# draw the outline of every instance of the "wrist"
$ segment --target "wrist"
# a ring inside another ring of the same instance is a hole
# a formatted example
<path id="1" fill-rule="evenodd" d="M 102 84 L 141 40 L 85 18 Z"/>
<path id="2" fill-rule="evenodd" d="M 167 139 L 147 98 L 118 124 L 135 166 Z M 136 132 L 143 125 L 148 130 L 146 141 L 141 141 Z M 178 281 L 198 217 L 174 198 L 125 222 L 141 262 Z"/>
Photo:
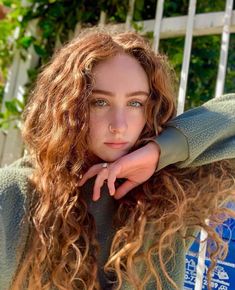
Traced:
<path id="1" fill-rule="evenodd" d="M 171 164 L 174 164 L 183 161 L 187 159 L 189 154 L 188 150 L 188 146 L 187 139 L 183 134 L 182 132 L 177 129 L 173 127 L 167 127 L 161 134 L 154 139 L 154 141 L 159 145 L 161 152 L 161 154 L 157 170 L 159 170 Z"/>
<path id="2" fill-rule="evenodd" d="M 151 159 L 154 159 L 156 163 L 156 168 L 158 167 L 159 159 L 160 159 L 161 149 L 158 143 L 153 139 L 154 140 L 149 140 L 149 142 L 145 145 L 147 149 L 148 149 L 150 153 Z M 153 158 L 154 157 L 156 158 Z"/>

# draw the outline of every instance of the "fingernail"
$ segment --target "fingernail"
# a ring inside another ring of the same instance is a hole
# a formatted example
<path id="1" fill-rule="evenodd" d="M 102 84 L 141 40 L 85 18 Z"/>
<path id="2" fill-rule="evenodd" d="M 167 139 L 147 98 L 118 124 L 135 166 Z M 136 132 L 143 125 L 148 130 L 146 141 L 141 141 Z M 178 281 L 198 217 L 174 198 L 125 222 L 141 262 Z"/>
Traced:
<path id="1" fill-rule="evenodd" d="M 110 195 L 113 196 L 115 193 L 115 191 L 110 191 Z"/>

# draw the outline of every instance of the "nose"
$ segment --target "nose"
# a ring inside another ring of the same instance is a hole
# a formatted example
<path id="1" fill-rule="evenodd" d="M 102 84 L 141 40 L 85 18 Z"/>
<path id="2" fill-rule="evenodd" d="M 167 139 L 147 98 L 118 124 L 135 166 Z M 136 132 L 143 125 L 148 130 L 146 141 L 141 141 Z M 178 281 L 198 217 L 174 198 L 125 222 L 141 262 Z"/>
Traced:
<path id="1" fill-rule="evenodd" d="M 127 117 L 125 113 L 125 111 L 116 109 L 118 110 L 113 110 L 111 113 L 111 115 L 108 126 L 109 131 L 113 134 L 123 134 L 126 130 L 128 127 L 127 121 Z"/>

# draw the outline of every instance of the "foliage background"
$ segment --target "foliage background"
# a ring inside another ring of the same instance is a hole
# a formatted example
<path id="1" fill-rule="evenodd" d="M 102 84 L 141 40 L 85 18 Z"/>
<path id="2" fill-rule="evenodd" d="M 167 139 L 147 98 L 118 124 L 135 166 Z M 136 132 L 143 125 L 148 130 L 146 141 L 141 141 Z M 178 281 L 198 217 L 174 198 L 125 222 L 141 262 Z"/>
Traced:
<path id="1" fill-rule="evenodd" d="M 24 59 L 28 49 L 32 46 L 39 57 L 39 62 L 37 67 L 28 71 L 29 78 L 29 82 L 26 86 L 26 90 L 24 100 L 20 101 L 15 98 L 5 103 L 5 111 L 0 113 L 0 127 L 6 128 L 9 124 L 8 120 L 19 119 L 29 92 L 35 80 L 40 67 L 49 60 L 54 50 L 73 37 L 74 31 L 78 28 L 78 24 L 82 27 L 88 27 L 98 24 L 101 10 L 107 12 L 107 23 L 125 22 L 126 15 L 128 8 L 128 0 L 121 1 L 115 0 L 100 1 L 86 0 L 28 0 L 26 5 L 22 5 L 23 1 L 17 0 L 0 0 L 0 3 L 11 9 L 6 18 L 0 21 L 0 105 L 2 105 L 2 101 L 8 70 L 12 62 L 15 50 L 20 50 L 20 55 Z M 220 50 L 221 35 L 211 35 L 213 36 L 194 37 L 193 39 L 191 60 L 189 73 L 186 106 L 186 108 L 197 106 L 211 98 L 214 94 Z M 179 78 L 183 55 L 184 37 L 179 37 L 160 41 L 160 51 L 166 53 Z M 135 5 L 133 24 L 136 21 L 151 19 L 155 18 L 156 0 L 136 0 Z M 235 35 L 231 33 L 230 40 L 230 47 L 225 88 L 225 93 L 234 91 L 235 77 Z M 164 10 L 164 16 L 167 17 L 187 14 L 189 0 L 178 0 L 174 1 L 166 0 Z M 208 0 L 206 1 L 198 1 L 197 8 L 197 13 L 221 11 L 225 9 L 225 0 Z M 38 33 L 35 35 L 29 35 L 28 28 L 33 21 L 37 21 Z M 152 38 L 152 33 L 147 36 Z"/>

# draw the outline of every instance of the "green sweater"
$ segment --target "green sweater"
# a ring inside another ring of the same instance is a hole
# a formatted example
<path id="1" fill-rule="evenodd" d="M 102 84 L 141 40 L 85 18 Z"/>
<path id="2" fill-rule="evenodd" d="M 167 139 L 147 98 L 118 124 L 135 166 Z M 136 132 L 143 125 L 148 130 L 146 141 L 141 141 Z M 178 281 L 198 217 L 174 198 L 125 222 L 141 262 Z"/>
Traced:
<path id="1" fill-rule="evenodd" d="M 182 168 L 201 165 L 224 159 L 228 159 L 235 158 L 235 94 L 227 94 L 213 99 L 199 107 L 188 111 L 172 120 L 168 123 L 168 129 L 163 131 L 161 135 L 156 138 L 156 142 L 161 146 L 161 156 L 158 170 L 170 164 L 178 162 L 177 165 Z"/>
<path id="2" fill-rule="evenodd" d="M 174 137 L 174 144 L 179 144 L 174 149 L 180 158 L 169 159 L 165 165 L 172 161 L 186 160 L 178 164 L 181 167 L 198 165 L 225 158 L 235 158 L 235 95 L 228 95 L 209 102 L 202 107 L 188 112 L 178 117 L 170 122 L 171 130 L 165 130 L 169 132 L 169 137 L 165 132 L 158 139 L 162 152 L 162 156 L 166 155 L 167 148 L 172 148 L 168 143 L 170 136 Z M 0 290 L 7 290 L 10 284 L 17 267 L 16 250 L 19 239 L 21 221 L 27 207 L 28 201 L 27 196 L 32 190 L 29 185 L 28 178 L 33 169 L 27 159 L 24 158 L 7 167 L 0 170 L 0 275 Z M 111 217 L 116 208 L 116 202 L 107 192 L 107 187 L 102 189 L 102 198 L 97 202 L 91 201 L 91 193 L 93 184 L 91 180 L 84 188 L 84 193 L 87 197 L 88 209 L 94 216 L 97 227 L 97 238 L 102 246 L 102 253 L 100 258 L 99 256 L 100 270 L 107 259 L 111 241 L 114 232 L 112 228 Z M 182 245 L 182 241 L 177 239 L 177 250 L 173 261 L 177 267 L 170 263 L 168 272 L 181 289 L 183 289 L 184 267 L 185 253 Z M 108 289 L 101 270 L 99 276 L 104 289 Z M 170 290 L 171 286 L 163 278 L 163 289 Z M 27 224 L 23 224 L 22 230 L 26 240 L 27 235 Z M 149 283 L 147 289 L 157 289 L 154 284 Z M 131 289 L 125 282 L 122 289 Z M 189 154 L 184 152 L 187 147 Z M 180 134 L 178 130 L 182 131 L 184 135 Z M 24 248 L 24 242 L 20 249 Z M 158 261 L 156 261 L 156 267 L 158 267 Z M 148 242 L 148 237 L 144 240 Z"/>

